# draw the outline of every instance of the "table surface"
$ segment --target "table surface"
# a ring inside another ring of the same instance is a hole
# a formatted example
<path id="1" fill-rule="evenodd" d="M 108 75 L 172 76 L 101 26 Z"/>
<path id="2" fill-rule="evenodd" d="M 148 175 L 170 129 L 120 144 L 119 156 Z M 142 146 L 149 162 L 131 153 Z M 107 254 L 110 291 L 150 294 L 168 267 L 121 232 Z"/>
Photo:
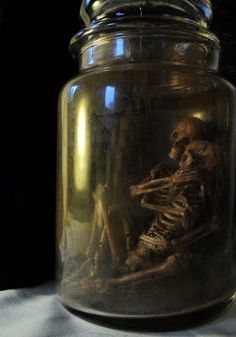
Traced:
<path id="1" fill-rule="evenodd" d="M 236 302 L 218 319 L 209 323 L 193 329 L 181 331 L 160 333 L 130 332 L 107 328 L 86 321 L 73 315 L 64 308 L 58 300 L 55 290 L 54 285 L 51 283 L 32 288 L 16 289 L 8 290 L 0 292 L 0 337 L 120 337 L 157 336 L 180 337 L 190 336 L 209 337 L 220 337 L 229 336 L 236 337 L 236 323 L 235 319 L 236 309 Z"/>

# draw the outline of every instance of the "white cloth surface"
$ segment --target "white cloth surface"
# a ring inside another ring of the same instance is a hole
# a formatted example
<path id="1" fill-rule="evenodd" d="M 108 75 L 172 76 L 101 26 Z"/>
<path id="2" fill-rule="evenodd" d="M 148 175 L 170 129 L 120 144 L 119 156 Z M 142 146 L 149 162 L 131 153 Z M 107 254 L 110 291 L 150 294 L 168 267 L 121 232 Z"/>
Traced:
<path id="1" fill-rule="evenodd" d="M 181 331 L 160 333 L 128 332 L 99 326 L 88 322 L 75 316 L 69 312 L 62 306 L 57 297 L 53 284 L 47 284 L 38 287 L 0 291 L 0 337 L 144 337 L 148 336 L 183 337 L 190 337 L 194 336 L 201 337 L 220 337 L 229 336 L 236 337 L 236 322 L 235 318 L 236 312 L 236 302 L 218 319 L 212 322 L 193 329 Z"/>

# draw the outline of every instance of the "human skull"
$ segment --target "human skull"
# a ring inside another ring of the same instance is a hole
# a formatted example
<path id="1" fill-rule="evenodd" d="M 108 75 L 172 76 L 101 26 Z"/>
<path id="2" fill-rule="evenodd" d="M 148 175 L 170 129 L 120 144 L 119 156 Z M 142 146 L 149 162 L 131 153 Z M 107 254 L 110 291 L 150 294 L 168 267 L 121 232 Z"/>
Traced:
<path id="1" fill-rule="evenodd" d="M 219 163 L 220 159 L 220 149 L 218 145 L 207 141 L 203 141 L 199 140 L 201 141 L 195 141 L 191 143 L 186 147 L 185 151 L 182 156 L 179 164 L 181 168 L 186 168 L 192 166 L 202 167 L 208 171 L 211 171 L 217 167 Z"/>
<path id="2" fill-rule="evenodd" d="M 169 154 L 170 158 L 174 160 L 179 161 L 181 157 L 185 150 L 186 146 L 190 143 L 195 140 L 206 139 L 206 124 L 205 122 L 198 118 L 192 117 L 188 117 L 179 123 L 176 128 L 172 133 L 170 137 L 171 142 L 172 146 L 171 150 Z"/>

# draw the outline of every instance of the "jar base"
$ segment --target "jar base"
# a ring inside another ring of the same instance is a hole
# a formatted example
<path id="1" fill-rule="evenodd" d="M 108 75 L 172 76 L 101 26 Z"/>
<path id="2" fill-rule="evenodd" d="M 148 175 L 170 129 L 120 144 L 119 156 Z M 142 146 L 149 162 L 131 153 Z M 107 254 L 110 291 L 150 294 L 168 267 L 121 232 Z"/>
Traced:
<path id="1" fill-rule="evenodd" d="M 124 318 L 110 317 L 102 316 L 94 314 L 90 314 L 74 309 L 63 303 L 62 303 L 65 308 L 69 311 L 76 316 L 85 320 L 91 323 L 97 324 L 105 327 L 118 329 L 121 330 L 126 330 L 148 332 L 156 332 L 167 331 L 182 330 L 196 327 L 200 325 L 205 324 L 209 322 L 219 318 L 232 304 L 234 300 L 234 295 L 228 299 L 224 301 L 212 306 L 205 309 L 183 314 L 166 317 L 162 317 L 150 318 L 147 317 L 143 318 L 142 317 L 136 318 Z"/>

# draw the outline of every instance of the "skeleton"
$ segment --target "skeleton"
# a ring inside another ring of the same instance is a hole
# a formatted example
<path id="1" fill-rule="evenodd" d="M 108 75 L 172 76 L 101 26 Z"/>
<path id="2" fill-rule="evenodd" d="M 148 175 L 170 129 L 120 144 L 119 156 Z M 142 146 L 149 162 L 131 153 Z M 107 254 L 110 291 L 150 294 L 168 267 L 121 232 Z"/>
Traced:
<path id="1" fill-rule="evenodd" d="M 186 146 L 190 143 L 196 140 L 208 140 L 209 133 L 208 130 L 207 123 L 206 123 L 200 119 L 193 117 L 189 117 L 187 118 L 186 118 L 177 125 L 176 129 L 172 132 L 170 137 L 172 145 L 172 146 L 171 150 L 169 154 L 170 158 L 176 161 L 180 160 L 182 155 L 185 150 Z"/>
<path id="2" fill-rule="evenodd" d="M 154 179 L 142 184 L 131 187 L 131 193 L 133 196 L 144 195 L 141 201 L 142 206 L 157 213 L 153 222 L 147 232 L 140 236 L 140 241 L 136 250 L 131 253 L 126 263 L 133 272 L 150 266 L 151 256 L 165 254 L 175 250 L 179 243 L 190 245 L 190 243 L 208 234 L 213 228 L 205 226 L 204 220 L 207 222 L 207 214 L 206 209 L 209 204 L 211 190 L 211 186 L 209 186 L 213 172 L 219 162 L 219 147 L 207 141 L 194 141 L 188 145 L 180 160 L 180 168 L 172 175 L 165 178 Z M 147 195 L 155 193 L 154 201 L 149 201 Z M 204 226 L 199 226 L 202 221 Z"/>
<path id="3" fill-rule="evenodd" d="M 87 260 L 84 265 L 90 264 L 90 275 L 79 282 L 80 290 L 91 292 L 105 292 L 114 288 L 135 282 L 155 277 L 162 277 L 176 272 L 187 265 L 191 257 L 191 245 L 216 229 L 207 216 L 206 209 L 209 203 L 211 188 L 210 181 L 219 162 L 219 146 L 206 140 L 206 124 L 199 119 L 191 117 L 181 122 L 171 135 L 172 148 L 169 155 L 173 159 L 179 162 L 179 168 L 172 174 L 162 165 L 157 165 L 150 171 L 150 175 L 139 184 L 130 187 L 131 197 L 141 196 L 141 207 L 155 212 L 155 216 L 148 230 L 140 236 L 137 247 L 131 251 L 129 215 L 125 214 L 120 216 L 122 228 L 126 238 L 126 261 L 120 257 L 117 247 L 117 239 L 112 230 L 110 221 L 112 211 L 112 207 L 108 205 L 108 200 L 105 187 L 94 193 L 95 207 L 92 232 L 87 252 Z M 104 243 L 107 238 L 111 254 L 112 268 L 117 270 L 117 276 L 103 279 L 98 272 L 102 265 Z M 98 247 L 94 249 L 97 235 L 97 219 L 100 211 L 103 222 L 103 227 L 100 237 Z"/>

